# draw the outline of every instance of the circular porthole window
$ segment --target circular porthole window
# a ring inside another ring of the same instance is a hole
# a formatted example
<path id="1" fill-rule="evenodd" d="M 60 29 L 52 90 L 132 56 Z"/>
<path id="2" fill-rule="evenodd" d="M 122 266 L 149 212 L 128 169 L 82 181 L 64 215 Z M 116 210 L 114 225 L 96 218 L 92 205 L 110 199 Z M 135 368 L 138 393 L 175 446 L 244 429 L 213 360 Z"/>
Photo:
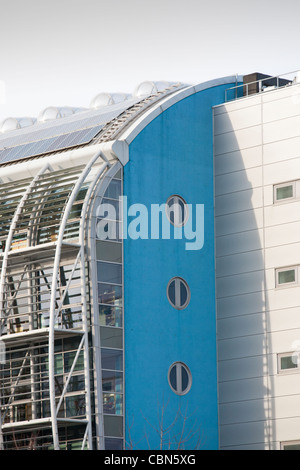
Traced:
<path id="1" fill-rule="evenodd" d="M 184 395 L 188 393 L 191 387 L 192 383 L 192 376 L 190 371 L 188 367 L 184 363 L 180 362 L 174 362 L 170 367 L 168 373 L 168 381 L 172 391 L 178 395 Z"/>
<path id="2" fill-rule="evenodd" d="M 177 195 L 173 195 L 168 198 L 166 205 L 166 214 L 168 219 L 170 223 L 177 227 L 183 226 L 186 222 L 188 218 L 188 207 L 184 199 Z"/>
<path id="3" fill-rule="evenodd" d="M 190 290 L 188 285 L 185 280 L 179 277 L 173 277 L 169 282 L 167 288 L 167 296 L 170 303 L 174 308 L 180 310 L 186 308 L 189 303 L 190 299 Z"/>

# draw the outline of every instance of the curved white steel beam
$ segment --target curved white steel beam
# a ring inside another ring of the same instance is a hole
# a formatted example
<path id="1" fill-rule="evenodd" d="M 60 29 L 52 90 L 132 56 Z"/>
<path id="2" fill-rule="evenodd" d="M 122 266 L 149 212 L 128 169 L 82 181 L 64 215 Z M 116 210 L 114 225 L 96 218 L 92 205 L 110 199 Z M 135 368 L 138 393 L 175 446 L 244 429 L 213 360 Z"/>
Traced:
<path id="1" fill-rule="evenodd" d="M 33 188 L 41 175 L 49 168 L 47 163 L 36 175 L 33 179 L 23 195 L 14 214 L 6 242 L 4 254 L 2 264 L 0 282 L 0 321 L 2 321 L 4 314 L 4 289 L 6 274 L 8 258 L 8 254 L 10 250 L 15 228 L 27 198 Z M 0 413 L 0 448 L 3 449 L 2 426 L 2 422 L 1 411 Z"/>
<path id="2" fill-rule="evenodd" d="M 20 215 L 27 199 L 33 188 L 41 175 L 50 167 L 47 163 L 36 175 L 33 179 L 23 195 L 14 214 L 10 227 L 10 228 L 6 242 L 5 249 L 3 257 L 1 273 L 0 282 L 0 320 L 2 319 L 2 315 L 4 307 L 4 299 L 3 301 L 5 279 L 8 259 L 8 254 L 10 250 L 15 229 Z"/>
<path id="3" fill-rule="evenodd" d="M 56 410 L 54 370 L 54 364 L 55 316 L 56 294 L 58 278 L 58 274 L 64 233 L 69 214 L 71 210 L 76 197 L 82 185 L 89 174 L 94 164 L 100 157 L 104 162 L 98 171 L 101 175 L 110 164 L 100 149 L 92 158 L 85 167 L 77 181 L 68 200 L 61 223 L 56 244 L 56 248 L 53 269 L 53 273 L 51 290 L 50 309 L 49 342 L 49 385 L 50 399 L 51 419 L 53 439 L 54 449 L 59 451 L 59 442 Z M 82 314 L 85 340 L 85 362 L 86 386 L 88 389 L 86 395 L 86 411 L 88 423 L 88 439 L 89 449 L 92 449 L 91 424 L 91 411 L 89 387 L 90 388 L 88 358 L 88 330 L 87 328 L 85 292 L 82 291 L 83 295 L 83 316 Z M 81 258 L 81 269 L 84 269 L 84 245 L 81 245 L 80 250 L 82 251 Z"/>
<path id="4" fill-rule="evenodd" d="M 97 396 L 96 411 L 95 409 L 96 417 L 96 437 L 99 442 L 99 448 L 100 450 L 104 449 L 104 438 L 103 415 L 102 379 L 101 374 L 101 357 L 99 353 L 101 347 L 100 334 L 100 329 L 94 327 L 93 338 L 93 346 L 96 351 L 94 357 L 96 373 L 95 380 L 95 396 Z M 98 196 L 99 188 L 104 184 L 103 193 L 104 193 L 113 176 L 108 176 L 111 172 L 115 173 L 122 167 L 121 163 L 117 161 L 114 165 L 110 165 L 110 168 L 104 176 L 110 179 L 106 185 L 101 176 L 101 169 L 96 174 L 92 182 L 89 187 L 82 210 L 81 216 L 80 233 L 79 238 L 81 246 L 85 247 L 85 221 L 88 217 L 89 207 L 91 203 L 93 204 L 96 196 Z M 94 309 L 94 325 L 98 325 L 97 314 Z M 94 299 L 93 305 L 97 304 L 95 299 Z M 95 286 L 95 281 L 91 283 Z"/>

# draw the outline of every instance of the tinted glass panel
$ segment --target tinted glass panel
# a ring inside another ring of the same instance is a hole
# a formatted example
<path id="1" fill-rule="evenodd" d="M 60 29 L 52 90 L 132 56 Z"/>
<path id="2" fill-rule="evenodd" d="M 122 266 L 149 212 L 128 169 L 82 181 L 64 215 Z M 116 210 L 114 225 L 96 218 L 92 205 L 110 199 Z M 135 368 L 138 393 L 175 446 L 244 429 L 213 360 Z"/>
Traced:
<path id="1" fill-rule="evenodd" d="M 292 444 L 284 445 L 283 448 L 285 450 L 300 450 L 300 443 L 296 444 Z"/>
<path id="2" fill-rule="evenodd" d="M 188 374 L 186 370 L 182 365 L 181 367 L 181 371 L 182 387 L 182 392 L 184 392 L 188 386 L 189 378 L 188 379 Z"/>
<path id="3" fill-rule="evenodd" d="M 113 285 L 107 284 L 103 284 L 99 283 L 98 286 L 98 299 L 99 303 L 110 304 L 114 304 L 121 305 L 122 293 L 122 287 L 120 286 Z"/>
<path id="4" fill-rule="evenodd" d="M 119 415 L 123 414 L 123 399 L 122 395 L 110 393 L 103 393 L 103 412 L 106 414 L 114 414 Z"/>
<path id="5" fill-rule="evenodd" d="M 177 226 L 179 226 L 183 224 L 187 215 L 187 207 L 185 202 L 181 197 L 177 196 L 172 196 L 167 202 L 167 215 L 171 223 Z"/>
<path id="6" fill-rule="evenodd" d="M 293 282 L 295 282 L 295 269 L 293 269 L 284 271 L 278 273 L 278 283 L 281 284 Z"/>
<path id="7" fill-rule="evenodd" d="M 187 291 L 186 287 L 183 282 L 180 282 L 180 306 L 182 306 L 186 303 L 187 299 Z"/>
<path id="8" fill-rule="evenodd" d="M 284 370 L 297 368 L 297 363 L 294 363 L 292 359 L 292 356 L 285 356 L 287 357 L 282 357 L 280 358 L 281 364 L 281 370 Z"/>
<path id="9" fill-rule="evenodd" d="M 109 347 L 121 349 L 123 346 L 123 336 L 122 331 L 120 328 L 110 327 L 101 327 L 100 329 L 101 345 L 104 347 Z"/>
<path id="10" fill-rule="evenodd" d="M 173 307 L 177 309 L 182 309 L 186 307 L 188 305 L 189 301 L 189 290 L 188 286 L 184 280 L 180 278 L 177 277 L 170 280 L 167 291 L 168 299 Z"/>
<path id="11" fill-rule="evenodd" d="M 104 432 L 106 436 L 110 436 L 121 437 L 123 433 L 123 418 L 120 416 L 109 415 L 105 415 L 104 418 Z"/>
<path id="12" fill-rule="evenodd" d="M 122 450 L 123 448 L 123 440 L 121 439 L 117 439 L 105 438 L 105 450 Z"/>
<path id="13" fill-rule="evenodd" d="M 119 307 L 112 306 L 106 305 L 99 305 L 100 325 L 122 327 L 122 309 Z"/>
<path id="14" fill-rule="evenodd" d="M 176 366 L 174 365 L 171 370 L 169 376 L 170 383 L 173 389 L 176 390 L 177 390 L 177 377 Z"/>
<path id="15" fill-rule="evenodd" d="M 96 255 L 98 260 L 117 262 L 121 263 L 122 261 L 122 245 L 119 243 L 112 242 L 108 243 L 107 242 L 98 240 L 96 243 Z"/>
<path id="16" fill-rule="evenodd" d="M 122 266 L 118 264 L 107 263 L 103 262 L 97 262 L 97 269 L 98 281 L 110 283 L 122 284 Z"/>
<path id="17" fill-rule="evenodd" d="M 117 370 L 121 371 L 123 368 L 123 362 L 122 351 L 115 350 L 111 349 L 105 349 L 103 348 L 101 352 L 102 358 L 102 368 L 104 369 L 113 370 Z"/>
<path id="18" fill-rule="evenodd" d="M 107 189 L 104 195 L 106 198 L 118 199 L 121 194 L 121 181 L 119 180 L 112 180 Z"/>
<path id="19" fill-rule="evenodd" d="M 281 200 L 286 198 L 290 198 L 293 197 L 293 185 L 288 185 L 290 186 L 279 187 L 281 188 L 276 188 L 276 198 L 277 200 Z"/>
<path id="20" fill-rule="evenodd" d="M 102 375 L 103 391 L 110 392 L 116 391 L 117 392 L 122 392 L 123 390 L 123 374 L 120 372 L 102 370 Z"/>
<path id="21" fill-rule="evenodd" d="M 169 298 L 171 302 L 171 303 L 175 305 L 175 280 L 174 280 L 170 283 L 168 291 Z"/>

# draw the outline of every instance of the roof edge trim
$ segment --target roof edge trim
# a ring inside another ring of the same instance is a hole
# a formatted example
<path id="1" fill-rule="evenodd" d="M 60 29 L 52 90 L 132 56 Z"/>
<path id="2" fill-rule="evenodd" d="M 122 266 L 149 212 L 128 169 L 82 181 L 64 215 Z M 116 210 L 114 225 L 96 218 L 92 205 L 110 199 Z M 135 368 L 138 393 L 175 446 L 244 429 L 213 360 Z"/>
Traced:
<path id="1" fill-rule="evenodd" d="M 154 119 L 163 112 L 173 105 L 185 98 L 204 90 L 242 80 L 242 76 L 235 75 L 214 79 L 195 85 L 185 87 L 160 100 L 151 107 L 130 125 L 127 129 L 117 137 L 121 140 L 125 140 L 128 145 L 132 142 L 139 133 Z"/>
<path id="2" fill-rule="evenodd" d="M 110 161 L 117 159 L 121 162 L 122 165 L 126 164 L 128 160 L 128 144 L 124 141 L 108 141 L 110 142 L 101 143 L 94 145 L 66 151 L 64 153 L 54 154 L 39 158 L 25 161 L 6 166 L 1 169 L 0 183 L 3 184 L 28 178 L 34 177 L 46 163 L 54 170 L 65 170 L 86 164 L 98 153 L 102 151 L 106 158 Z"/>

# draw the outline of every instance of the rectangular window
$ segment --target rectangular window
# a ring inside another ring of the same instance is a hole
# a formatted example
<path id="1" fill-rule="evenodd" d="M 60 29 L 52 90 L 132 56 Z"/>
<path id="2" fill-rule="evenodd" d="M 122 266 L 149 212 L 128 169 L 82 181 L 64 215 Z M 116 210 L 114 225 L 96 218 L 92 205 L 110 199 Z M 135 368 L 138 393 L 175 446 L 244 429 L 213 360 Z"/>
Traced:
<path id="1" fill-rule="evenodd" d="M 284 353 L 278 355 L 278 372 L 281 373 L 294 371 L 298 371 L 299 369 L 299 361 L 298 354 L 296 353 Z"/>
<path id="2" fill-rule="evenodd" d="M 107 326 L 111 326 L 122 327 L 122 309 L 123 308 L 109 305 L 101 305 L 100 303 L 99 308 L 99 317 L 100 325 Z"/>
<path id="3" fill-rule="evenodd" d="M 121 350 L 110 349 L 102 348 L 101 352 L 102 354 L 102 369 L 104 369 L 112 371 L 122 371 L 123 369 L 123 354 Z"/>
<path id="4" fill-rule="evenodd" d="M 111 371 L 107 370 L 103 370 L 102 373 L 102 377 L 103 391 L 108 392 L 117 392 L 122 393 L 123 391 L 123 376 L 122 372 Z"/>
<path id="5" fill-rule="evenodd" d="M 123 305 L 122 304 L 122 287 L 117 285 L 106 284 L 98 283 L 98 303 L 101 304 L 111 304 L 117 306 Z"/>
<path id="6" fill-rule="evenodd" d="M 111 348 L 122 349 L 123 347 L 123 340 L 122 329 L 114 327 L 101 327 L 100 330 L 101 345 L 104 347 Z"/>
<path id="7" fill-rule="evenodd" d="M 281 444 L 281 449 L 284 450 L 300 450 L 300 439 L 299 441 L 295 441 L 283 442 Z"/>
<path id="8" fill-rule="evenodd" d="M 274 186 L 274 202 L 280 202 L 289 199 L 295 198 L 295 182 L 289 182 L 291 183 L 287 183 Z"/>
<path id="9" fill-rule="evenodd" d="M 122 284 L 122 265 L 118 264 L 103 262 L 98 261 L 97 264 L 97 272 L 98 280 L 99 282 L 115 284 Z"/>
<path id="10" fill-rule="evenodd" d="M 109 185 L 104 195 L 104 198 L 114 199 L 118 200 L 121 195 L 121 181 L 119 180 L 112 180 Z"/>
<path id="11" fill-rule="evenodd" d="M 96 243 L 96 255 L 98 260 L 114 262 L 118 263 L 122 263 L 122 246 L 121 244 L 116 242 L 110 241 L 110 243 L 107 243 L 107 241 L 103 241 L 97 240 Z"/>
<path id="12" fill-rule="evenodd" d="M 277 287 L 295 285 L 298 281 L 297 277 L 298 278 L 297 274 L 298 268 L 296 267 L 289 267 L 287 268 L 281 268 L 276 270 L 276 285 Z"/>

